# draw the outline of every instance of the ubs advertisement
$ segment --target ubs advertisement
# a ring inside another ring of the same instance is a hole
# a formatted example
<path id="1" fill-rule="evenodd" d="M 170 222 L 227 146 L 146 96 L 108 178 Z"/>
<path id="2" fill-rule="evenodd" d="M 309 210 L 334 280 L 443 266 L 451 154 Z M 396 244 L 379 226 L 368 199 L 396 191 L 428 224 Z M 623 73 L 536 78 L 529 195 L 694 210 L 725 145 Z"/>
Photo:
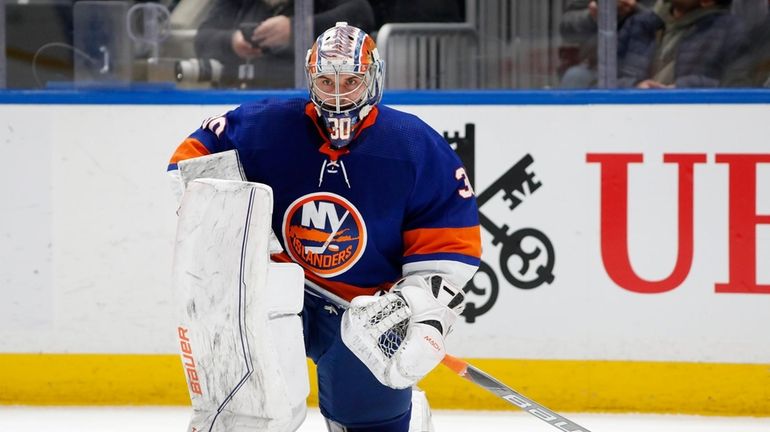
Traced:
<path id="1" fill-rule="evenodd" d="M 443 107 L 408 107 L 440 132 L 463 160 L 478 198 L 484 250 L 479 272 L 465 288 L 470 300 L 449 346 L 463 354 L 525 358 L 552 358 L 762 362 L 770 361 L 770 350 L 757 346 L 770 340 L 761 329 L 768 324 L 770 301 L 770 147 L 766 142 L 770 128 L 760 117 L 768 108 L 756 106 L 722 107 L 702 105 L 542 107 L 466 107 L 460 110 Z"/>
<path id="2" fill-rule="evenodd" d="M 468 305 L 447 341 L 449 353 L 472 358 L 646 360 L 770 364 L 770 135 L 770 106 L 759 104 L 598 105 L 402 105 L 394 108 L 415 113 L 447 139 L 464 162 L 478 199 L 482 230 L 483 264 L 467 287 Z M 4 105 L 0 129 L 9 131 L 0 147 L 13 162 L 1 175 L 6 186 L 0 221 L 0 255 L 10 266 L 0 266 L 0 278 L 10 300 L 1 306 L 0 352 L 35 352 L 175 353 L 174 335 L 157 329 L 174 327 L 170 274 L 176 223 L 174 198 L 163 168 L 172 149 L 204 119 L 234 107 L 218 105 L 180 106 Z"/>

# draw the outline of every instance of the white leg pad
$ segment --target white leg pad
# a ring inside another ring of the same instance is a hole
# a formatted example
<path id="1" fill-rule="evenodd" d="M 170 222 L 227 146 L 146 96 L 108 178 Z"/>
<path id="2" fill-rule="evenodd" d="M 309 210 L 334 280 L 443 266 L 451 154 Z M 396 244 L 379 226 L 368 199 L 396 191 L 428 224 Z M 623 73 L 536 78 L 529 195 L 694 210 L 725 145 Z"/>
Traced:
<path id="1" fill-rule="evenodd" d="M 195 179 L 204 178 L 245 181 L 246 178 L 237 150 L 230 150 L 180 161 L 177 165 L 179 169 L 171 172 L 172 177 L 175 177 L 176 186 L 173 187 L 178 199 L 180 200 L 189 183 Z M 283 252 L 283 248 L 275 235 L 271 229 L 270 246 L 271 253 L 276 253 Z"/>
<path id="2" fill-rule="evenodd" d="M 414 388 L 412 392 L 412 405 L 411 416 L 409 426 L 409 432 L 434 432 L 430 407 L 424 392 L 418 388 Z"/>
<path id="3" fill-rule="evenodd" d="M 180 161 L 177 165 L 180 173 L 180 179 L 185 189 L 191 181 L 201 178 L 209 178 L 227 180 L 245 180 L 246 178 L 236 150 L 222 152 Z"/>
<path id="4" fill-rule="evenodd" d="M 305 418 L 309 386 L 300 316 L 303 302 L 303 273 L 299 265 L 269 263 L 268 246 L 271 232 L 272 190 L 266 185 L 241 181 L 198 179 L 189 182 L 180 207 L 173 272 L 175 295 L 181 307 L 177 336 L 193 408 L 189 431 L 240 432 L 291 432 L 296 430 Z"/>

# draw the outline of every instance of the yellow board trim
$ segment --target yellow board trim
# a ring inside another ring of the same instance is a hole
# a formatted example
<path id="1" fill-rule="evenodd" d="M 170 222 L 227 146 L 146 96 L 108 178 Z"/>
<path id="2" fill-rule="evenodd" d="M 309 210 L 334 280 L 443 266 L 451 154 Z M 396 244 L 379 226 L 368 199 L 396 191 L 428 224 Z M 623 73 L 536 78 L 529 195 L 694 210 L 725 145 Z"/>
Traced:
<path id="1" fill-rule="evenodd" d="M 770 365 L 671 362 L 539 360 L 475 359 L 469 362 L 511 386 L 521 393 L 557 411 L 570 412 L 637 412 L 740 416 L 770 416 Z M 0 354 L 0 404 L 9 405 L 187 405 L 189 401 L 184 375 L 179 357 L 174 355 L 50 354 Z M 469 382 L 459 378 L 446 368 L 440 366 L 420 383 L 434 408 L 458 409 L 511 410 L 513 406 Z M 317 405 L 317 390 L 313 364 L 308 362 L 311 373 L 311 393 L 309 405 Z"/>

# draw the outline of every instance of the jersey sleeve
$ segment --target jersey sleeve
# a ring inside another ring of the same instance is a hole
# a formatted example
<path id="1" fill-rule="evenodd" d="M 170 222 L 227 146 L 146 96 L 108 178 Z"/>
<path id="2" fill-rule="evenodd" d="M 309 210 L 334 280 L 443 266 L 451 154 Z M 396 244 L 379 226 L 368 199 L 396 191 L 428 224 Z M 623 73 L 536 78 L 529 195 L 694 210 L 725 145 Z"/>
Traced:
<path id="1" fill-rule="evenodd" d="M 168 171 L 178 170 L 177 165 L 180 161 L 234 149 L 234 138 L 238 131 L 238 126 L 240 122 L 241 107 L 222 115 L 209 118 L 204 121 L 199 128 L 187 137 L 176 149 L 169 162 Z"/>
<path id="2" fill-rule="evenodd" d="M 439 135 L 431 130 L 429 137 L 430 144 L 417 163 L 415 182 L 410 197 L 403 232 L 403 242 L 404 246 L 402 271 L 404 275 L 438 273 L 458 287 L 462 287 L 473 277 L 480 263 L 481 253 L 481 240 L 476 199 L 464 168 L 459 158 Z"/>

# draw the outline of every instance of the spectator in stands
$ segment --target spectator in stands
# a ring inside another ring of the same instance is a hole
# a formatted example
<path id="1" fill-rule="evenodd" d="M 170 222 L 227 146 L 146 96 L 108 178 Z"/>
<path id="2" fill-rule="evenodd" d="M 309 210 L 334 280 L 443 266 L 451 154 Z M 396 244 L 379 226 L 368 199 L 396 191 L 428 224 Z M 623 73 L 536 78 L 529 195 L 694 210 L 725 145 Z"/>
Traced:
<path id="1" fill-rule="evenodd" d="M 628 20 L 618 37 L 618 73 L 620 86 L 647 89 L 702 87 L 715 87 L 720 86 L 727 70 L 745 51 L 748 45 L 742 25 L 730 12 L 730 0 L 660 0 L 654 12 L 649 11 L 635 15 Z M 733 86 L 747 81 L 737 73 L 733 78 Z"/>
<path id="2" fill-rule="evenodd" d="M 368 0 L 374 10 L 375 20 L 375 29 L 378 30 L 383 25 L 389 23 L 430 22 L 461 22 L 465 20 L 465 0 Z"/>
<path id="3" fill-rule="evenodd" d="M 736 73 L 736 68 L 739 73 L 747 69 L 748 86 L 755 87 L 766 87 L 770 89 L 770 0 L 768 0 L 767 7 L 769 11 L 766 11 L 763 19 L 750 30 L 748 39 L 751 45 L 745 55 L 728 70 L 728 77 L 732 82 Z"/>
<path id="4" fill-rule="evenodd" d="M 756 85 L 770 88 L 770 0 L 768 0 L 768 12 L 763 23 L 753 32 L 750 40 L 758 42 L 758 47 L 753 51 L 754 57 L 752 76 Z"/>
<path id="5" fill-rule="evenodd" d="M 201 23 L 195 38 L 195 48 L 198 58 L 218 59 L 224 66 L 222 79 L 219 85 L 264 88 L 290 88 L 294 86 L 294 54 L 292 30 L 293 0 L 213 0 L 214 4 L 208 17 Z M 372 31 L 374 20 L 372 9 L 366 0 L 315 0 L 313 25 L 316 32 L 333 26 L 338 21 L 344 21 L 365 31 Z M 246 81 L 238 76 L 243 64 L 253 69 L 254 78 Z"/>
<path id="6" fill-rule="evenodd" d="M 598 4 L 596 0 L 568 0 L 560 24 L 560 34 L 562 38 L 562 45 L 559 50 L 559 55 L 562 63 L 560 68 L 564 73 L 559 87 L 576 89 L 595 87 L 597 82 L 598 18 Z M 655 0 L 617 0 L 617 19 L 618 29 L 621 29 L 628 18 L 637 13 L 648 9 L 654 4 Z"/>

